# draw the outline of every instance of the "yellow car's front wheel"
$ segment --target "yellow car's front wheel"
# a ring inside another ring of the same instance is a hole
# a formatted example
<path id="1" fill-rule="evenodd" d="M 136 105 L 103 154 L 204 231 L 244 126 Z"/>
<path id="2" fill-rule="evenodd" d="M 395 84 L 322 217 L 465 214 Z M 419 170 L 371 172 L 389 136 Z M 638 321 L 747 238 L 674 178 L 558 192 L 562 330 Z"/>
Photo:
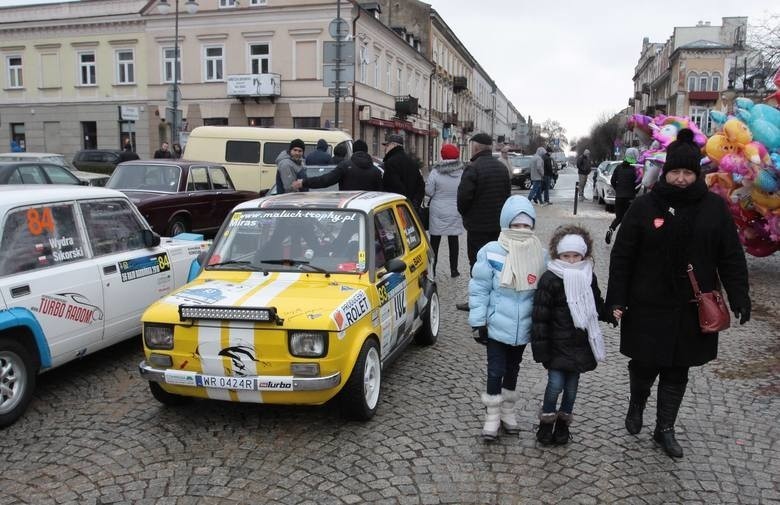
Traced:
<path id="1" fill-rule="evenodd" d="M 365 341 L 349 378 L 339 395 L 342 412 L 348 418 L 362 421 L 366 421 L 372 418 L 376 411 L 380 396 L 381 380 L 381 362 L 378 343 L 375 339 L 370 338 Z"/>

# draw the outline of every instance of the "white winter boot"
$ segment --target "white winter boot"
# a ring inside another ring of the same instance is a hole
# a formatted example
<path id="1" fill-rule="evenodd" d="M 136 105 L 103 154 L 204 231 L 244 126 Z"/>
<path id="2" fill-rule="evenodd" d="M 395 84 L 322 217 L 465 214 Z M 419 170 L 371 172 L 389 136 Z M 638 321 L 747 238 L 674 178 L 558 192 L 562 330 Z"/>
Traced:
<path id="1" fill-rule="evenodd" d="M 485 424 L 483 425 L 482 436 L 483 440 L 488 441 L 495 441 L 498 437 L 498 431 L 501 424 L 501 409 L 502 397 L 500 394 L 496 395 L 491 395 L 483 393 L 481 397 L 482 401 L 486 408 Z"/>
<path id="2" fill-rule="evenodd" d="M 513 390 L 502 389 L 502 397 L 503 399 L 500 408 L 500 416 L 501 426 L 505 433 L 512 435 L 518 434 L 520 430 L 515 413 L 515 408 L 519 393 Z"/>

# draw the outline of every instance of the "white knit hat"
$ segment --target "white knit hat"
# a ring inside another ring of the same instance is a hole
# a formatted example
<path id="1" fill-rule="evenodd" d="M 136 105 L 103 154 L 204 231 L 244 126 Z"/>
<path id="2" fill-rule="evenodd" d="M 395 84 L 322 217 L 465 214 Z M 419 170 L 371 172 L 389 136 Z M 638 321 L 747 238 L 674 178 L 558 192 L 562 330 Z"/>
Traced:
<path id="1" fill-rule="evenodd" d="M 534 219 L 524 212 L 520 212 L 517 216 L 514 217 L 510 223 L 510 228 L 511 225 L 524 224 L 532 228 L 534 227 Z"/>
<path id="2" fill-rule="evenodd" d="M 575 234 L 567 234 L 559 242 L 557 246 L 557 255 L 567 252 L 575 252 L 585 257 L 587 252 L 587 245 L 582 236 Z"/>

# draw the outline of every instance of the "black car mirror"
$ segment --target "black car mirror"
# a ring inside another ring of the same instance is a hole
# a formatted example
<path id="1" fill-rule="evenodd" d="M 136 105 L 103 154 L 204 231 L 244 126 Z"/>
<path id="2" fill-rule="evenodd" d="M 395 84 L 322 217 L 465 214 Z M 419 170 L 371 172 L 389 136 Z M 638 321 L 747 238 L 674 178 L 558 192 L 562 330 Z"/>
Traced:
<path id="1" fill-rule="evenodd" d="M 141 230 L 142 239 L 144 246 L 148 248 L 155 247 L 159 245 L 161 240 L 159 235 L 151 230 L 147 229 Z"/>
<path id="2" fill-rule="evenodd" d="M 405 262 L 399 258 L 394 258 L 388 261 L 387 261 L 385 265 L 385 269 L 389 272 L 396 273 L 401 273 L 405 271 L 407 267 Z"/>

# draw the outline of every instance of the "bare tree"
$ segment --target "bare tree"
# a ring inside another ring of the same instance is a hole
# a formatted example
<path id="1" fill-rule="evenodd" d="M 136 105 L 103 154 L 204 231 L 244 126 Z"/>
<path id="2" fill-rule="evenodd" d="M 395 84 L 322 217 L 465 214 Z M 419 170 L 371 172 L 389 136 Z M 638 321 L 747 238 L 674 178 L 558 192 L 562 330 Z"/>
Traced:
<path id="1" fill-rule="evenodd" d="M 754 51 L 758 53 L 758 60 L 770 70 L 769 77 L 780 67 L 780 14 L 767 12 L 765 18 L 761 19 L 755 24 L 751 24 L 749 28 L 748 44 Z"/>

